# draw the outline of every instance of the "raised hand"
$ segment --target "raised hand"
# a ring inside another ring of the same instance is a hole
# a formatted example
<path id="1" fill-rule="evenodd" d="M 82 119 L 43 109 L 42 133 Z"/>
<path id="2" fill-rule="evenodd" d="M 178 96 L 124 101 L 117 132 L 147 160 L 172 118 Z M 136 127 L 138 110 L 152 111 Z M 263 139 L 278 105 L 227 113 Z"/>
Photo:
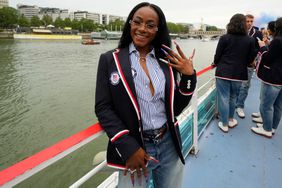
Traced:
<path id="1" fill-rule="evenodd" d="M 161 45 L 165 48 L 161 50 L 166 54 L 166 55 L 169 60 L 169 61 L 159 58 L 161 59 L 159 60 L 171 66 L 181 73 L 185 75 L 192 75 L 194 72 L 193 62 L 193 58 L 195 54 L 195 49 L 193 49 L 193 51 L 189 58 L 187 58 L 178 44 L 174 41 L 174 43 L 178 52 L 178 54 L 176 53 L 166 45 Z"/>

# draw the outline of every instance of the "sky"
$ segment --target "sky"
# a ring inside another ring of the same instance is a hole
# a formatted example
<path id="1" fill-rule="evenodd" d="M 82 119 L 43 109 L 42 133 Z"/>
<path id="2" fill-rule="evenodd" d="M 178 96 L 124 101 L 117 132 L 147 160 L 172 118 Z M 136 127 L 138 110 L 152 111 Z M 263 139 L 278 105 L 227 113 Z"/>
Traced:
<path id="1" fill-rule="evenodd" d="M 237 13 L 248 14 L 253 14 L 255 17 L 255 25 L 259 27 L 265 27 L 268 22 L 282 16 L 282 0 L 192 0 L 153 0 L 148 2 L 158 5 L 163 11 L 168 21 L 176 23 L 190 23 L 194 24 L 203 22 L 204 24 L 213 25 L 220 28 L 225 28 L 232 16 Z M 98 13 L 102 13 L 120 16 L 127 16 L 134 6 L 143 1 L 137 0 L 60 0 L 9 0 L 9 5 L 15 8 L 17 4 L 36 5 L 40 7 L 45 7 L 65 9 L 69 9 L 69 11 L 75 11 L 80 10 Z"/>

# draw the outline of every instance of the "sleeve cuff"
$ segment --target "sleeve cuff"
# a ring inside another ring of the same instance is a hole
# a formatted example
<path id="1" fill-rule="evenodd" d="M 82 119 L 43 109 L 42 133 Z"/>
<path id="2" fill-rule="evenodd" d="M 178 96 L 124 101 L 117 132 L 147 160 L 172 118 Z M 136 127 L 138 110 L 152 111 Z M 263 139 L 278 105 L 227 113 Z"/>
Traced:
<path id="1" fill-rule="evenodd" d="M 196 77 L 196 72 L 194 69 L 194 73 L 191 75 L 186 75 L 182 74 L 179 86 L 179 92 L 183 95 L 192 95 L 195 89 L 197 80 Z"/>

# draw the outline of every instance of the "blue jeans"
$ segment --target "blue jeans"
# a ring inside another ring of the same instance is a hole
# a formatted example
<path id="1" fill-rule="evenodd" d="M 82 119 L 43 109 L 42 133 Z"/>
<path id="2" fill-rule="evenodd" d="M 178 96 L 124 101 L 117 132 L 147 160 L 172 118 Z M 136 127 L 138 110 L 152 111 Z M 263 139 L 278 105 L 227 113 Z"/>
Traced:
<path id="1" fill-rule="evenodd" d="M 180 188 L 182 187 L 183 173 L 184 166 L 181 161 L 177 153 L 169 131 L 168 131 L 160 142 L 156 144 L 147 142 L 145 142 L 146 152 L 151 156 L 159 160 L 159 163 L 156 163 L 151 160 L 148 164 L 147 168 L 149 173 L 149 177 L 153 179 L 154 188 L 162 188 L 175 187 Z M 130 179 L 130 175 L 124 176 L 123 171 L 119 171 L 119 179 L 118 188 L 132 188 L 133 186 Z M 142 185 L 140 186 L 137 179 L 136 172 L 135 175 L 135 183 L 134 188 L 147 188 L 152 187 L 149 182 L 147 184 L 143 175 L 142 176 Z"/>
<path id="2" fill-rule="evenodd" d="M 281 119 L 282 113 L 282 86 L 273 86 L 262 82 L 261 86 L 260 101 L 260 111 L 263 121 L 263 126 L 264 130 L 268 131 L 272 131 L 272 128 L 276 130 Z"/>
<path id="3" fill-rule="evenodd" d="M 236 100 L 238 91 L 241 85 L 241 82 L 239 81 L 233 81 L 216 78 L 216 82 L 217 94 L 218 104 L 219 118 L 223 125 L 228 125 L 229 119 L 234 117 L 235 107 Z"/>
<path id="4" fill-rule="evenodd" d="M 244 108 L 244 104 L 247 97 L 249 88 L 250 88 L 252 76 L 254 71 L 254 68 L 249 68 L 248 66 L 248 81 L 243 81 L 238 92 L 238 95 L 236 103 L 236 108 Z"/>

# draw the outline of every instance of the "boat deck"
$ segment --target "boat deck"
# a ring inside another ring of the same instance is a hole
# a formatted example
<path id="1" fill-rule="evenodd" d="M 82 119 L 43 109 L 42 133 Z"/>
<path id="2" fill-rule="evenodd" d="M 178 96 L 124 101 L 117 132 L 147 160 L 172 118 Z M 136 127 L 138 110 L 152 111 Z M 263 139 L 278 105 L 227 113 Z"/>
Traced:
<path id="1" fill-rule="evenodd" d="M 258 112 L 259 106 L 259 100 L 260 82 L 257 78 L 253 78 L 251 84 L 252 84 L 245 105 L 245 111 L 246 117 L 243 119 L 239 118 L 235 112 L 235 117 L 238 121 L 238 126 L 233 129 L 229 129 L 229 133 L 224 133 L 217 127 L 218 119 L 213 119 L 199 139 L 199 152 L 195 155 L 190 155 L 186 158 L 186 162 L 184 176 L 184 188 L 255 188 L 282 188 L 282 120 L 280 123 L 275 135 L 270 139 L 255 134 L 249 129 L 256 124 L 251 121 L 251 112 Z"/>

